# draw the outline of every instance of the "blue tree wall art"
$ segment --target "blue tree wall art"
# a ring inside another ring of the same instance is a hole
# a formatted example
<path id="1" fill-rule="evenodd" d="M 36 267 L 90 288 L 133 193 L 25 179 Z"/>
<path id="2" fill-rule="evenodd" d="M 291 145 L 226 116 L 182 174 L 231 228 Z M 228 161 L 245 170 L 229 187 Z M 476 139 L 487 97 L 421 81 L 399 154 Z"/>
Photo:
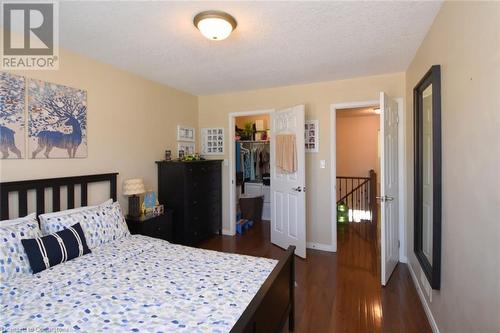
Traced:
<path id="1" fill-rule="evenodd" d="M 30 80 L 28 91 L 28 104 L 29 116 L 28 133 L 29 151 L 30 157 L 34 159 L 47 158 L 87 158 L 87 91 L 42 81 Z"/>
<path id="2" fill-rule="evenodd" d="M 0 147 L 1 159 L 19 159 L 24 158 L 25 150 L 25 77 L 14 75 L 8 73 L 0 72 Z"/>

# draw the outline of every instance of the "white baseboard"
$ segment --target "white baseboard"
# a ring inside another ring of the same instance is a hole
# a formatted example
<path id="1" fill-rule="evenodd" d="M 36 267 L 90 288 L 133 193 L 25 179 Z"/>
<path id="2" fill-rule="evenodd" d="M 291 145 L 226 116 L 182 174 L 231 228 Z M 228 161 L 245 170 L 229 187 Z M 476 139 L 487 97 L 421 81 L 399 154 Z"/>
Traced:
<path id="1" fill-rule="evenodd" d="M 223 227 L 222 232 L 222 234 L 228 236 L 234 236 L 233 232 L 232 234 L 231 231 L 228 229 L 224 229 Z"/>
<path id="2" fill-rule="evenodd" d="M 306 245 L 307 248 L 324 251 L 331 252 L 335 252 L 333 246 L 329 244 L 324 244 L 311 242 L 307 242 Z"/>
<path id="3" fill-rule="evenodd" d="M 413 282 L 417 290 L 418 294 L 431 327 L 433 331 L 433 333 L 440 333 L 439 329 L 434 318 L 428 303 L 421 288 L 415 273 L 410 263 L 408 265 Z"/>
<path id="4" fill-rule="evenodd" d="M 400 256 L 399 261 L 399 262 L 403 263 L 408 264 L 408 260 L 406 256 Z"/>

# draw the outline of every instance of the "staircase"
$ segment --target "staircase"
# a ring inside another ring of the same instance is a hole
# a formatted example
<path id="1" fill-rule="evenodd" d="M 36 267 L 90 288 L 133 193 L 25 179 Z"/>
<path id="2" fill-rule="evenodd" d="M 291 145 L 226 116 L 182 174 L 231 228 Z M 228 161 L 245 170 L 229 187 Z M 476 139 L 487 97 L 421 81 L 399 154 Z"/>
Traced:
<path id="1" fill-rule="evenodd" d="M 377 217 L 376 206 L 377 176 L 374 170 L 370 170 L 368 177 L 336 176 L 337 199 L 337 208 L 340 205 L 347 205 L 348 222 L 353 222 L 370 221 L 376 223 Z M 342 222 L 339 219 L 339 213 L 338 216 L 338 222 Z"/>

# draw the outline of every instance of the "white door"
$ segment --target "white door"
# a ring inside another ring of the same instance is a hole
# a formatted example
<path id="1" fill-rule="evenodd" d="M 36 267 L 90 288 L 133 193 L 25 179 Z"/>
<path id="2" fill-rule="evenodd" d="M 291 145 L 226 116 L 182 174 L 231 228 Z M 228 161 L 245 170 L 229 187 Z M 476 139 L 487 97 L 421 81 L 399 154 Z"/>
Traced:
<path id="1" fill-rule="evenodd" d="M 390 277 L 398 262 L 399 254 L 399 234 L 398 227 L 399 223 L 398 172 L 398 107 L 397 102 L 389 98 L 383 91 L 380 95 L 380 101 L 381 115 L 380 119 L 381 135 L 381 194 L 380 198 L 381 204 L 381 279 L 382 285 L 386 285 Z"/>
<path id="2" fill-rule="evenodd" d="M 290 244 L 296 246 L 296 254 L 302 258 L 306 258 L 306 229 L 305 222 L 306 218 L 305 205 L 305 158 L 304 135 L 304 125 L 305 109 L 304 105 L 300 105 L 294 107 L 278 110 L 271 114 L 272 131 L 271 138 L 271 242 L 283 248 L 287 248 Z M 294 134 L 296 139 L 297 163 L 296 171 L 292 173 L 285 173 L 276 167 L 276 137 L 281 134 Z"/>

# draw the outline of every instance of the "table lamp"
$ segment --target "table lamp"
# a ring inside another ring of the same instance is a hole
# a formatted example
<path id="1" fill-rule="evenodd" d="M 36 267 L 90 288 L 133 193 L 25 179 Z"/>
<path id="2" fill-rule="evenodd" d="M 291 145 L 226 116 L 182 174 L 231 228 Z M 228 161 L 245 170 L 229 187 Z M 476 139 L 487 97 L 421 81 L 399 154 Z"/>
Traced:
<path id="1" fill-rule="evenodd" d="M 123 195 L 129 196 L 128 208 L 129 210 L 129 215 L 135 217 L 139 217 L 141 214 L 140 203 L 140 199 L 138 195 L 145 192 L 145 187 L 142 179 L 138 178 L 134 179 L 128 179 L 124 181 L 123 191 Z"/>

